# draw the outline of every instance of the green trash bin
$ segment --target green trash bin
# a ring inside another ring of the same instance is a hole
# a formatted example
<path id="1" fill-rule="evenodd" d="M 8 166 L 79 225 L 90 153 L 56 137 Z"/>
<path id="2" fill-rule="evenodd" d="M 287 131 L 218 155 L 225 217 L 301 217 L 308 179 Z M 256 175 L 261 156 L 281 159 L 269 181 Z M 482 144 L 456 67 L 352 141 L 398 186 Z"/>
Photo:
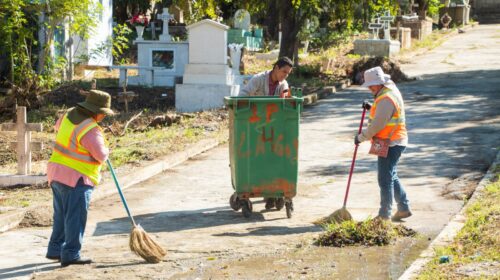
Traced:
<path id="1" fill-rule="evenodd" d="M 230 206 L 236 211 L 242 209 L 244 217 L 250 217 L 252 210 L 252 203 L 249 198 L 257 197 L 276 198 L 276 209 L 281 210 L 284 206 L 290 219 L 293 209 L 292 199 L 296 194 L 298 171 L 299 128 L 300 110 L 303 99 L 298 97 L 284 98 L 269 96 L 260 96 L 258 97 L 225 97 L 225 103 L 229 111 L 229 150 L 232 185 L 235 192 L 230 199 Z"/>

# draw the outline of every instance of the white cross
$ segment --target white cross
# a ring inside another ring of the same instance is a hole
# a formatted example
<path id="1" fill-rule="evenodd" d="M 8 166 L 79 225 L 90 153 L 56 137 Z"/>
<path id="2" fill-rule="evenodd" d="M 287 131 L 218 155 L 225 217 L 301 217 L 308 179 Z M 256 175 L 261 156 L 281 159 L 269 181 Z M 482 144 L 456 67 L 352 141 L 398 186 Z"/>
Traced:
<path id="1" fill-rule="evenodd" d="M 379 18 L 376 18 L 376 22 L 374 23 L 370 23 L 368 26 L 369 29 L 372 30 L 373 34 L 373 39 L 379 39 L 378 35 L 379 31 L 383 26 L 383 24 L 379 22 Z"/>
<path id="2" fill-rule="evenodd" d="M 390 11 L 386 11 L 384 15 L 380 17 L 380 21 L 384 24 L 384 39 L 389 39 L 390 41 L 390 23 L 393 21 L 394 17 L 390 15 Z"/>
<path id="3" fill-rule="evenodd" d="M 168 9 L 169 8 L 163 8 L 163 13 L 158 15 L 160 20 L 164 21 L 163 22 L 163 32 L 160 36 L 160 40 L 163 41 L 171 41 L 171 36 L 169 35 L 168 28 L 168 23 L 169 21 L 172 17 L 173 16 L 169 14 Z"/>

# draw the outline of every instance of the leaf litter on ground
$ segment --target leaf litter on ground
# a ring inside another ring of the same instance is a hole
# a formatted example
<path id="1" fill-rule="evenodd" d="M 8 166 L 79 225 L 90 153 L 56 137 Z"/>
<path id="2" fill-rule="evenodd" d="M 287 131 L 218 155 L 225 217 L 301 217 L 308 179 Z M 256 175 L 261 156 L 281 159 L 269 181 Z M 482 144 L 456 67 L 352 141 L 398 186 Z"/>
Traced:
<path id="1" fill-rule="evenodd" d="M 340 223 L 334 223 L 322 224 L 325 230 L 315 241 L 314 244 L 318 246 L 326 246 L 341 247 L 354 245 L 375 246 L 375 245 L 380 246 L 387 245 L 394 241 L 400 237 L 412 237 L 416 235 L 415 231 L 401 224 L 392 224 L 391 222 L 378 219 L 372 219 L 370 218 L 362 222 L 351 221 L 347 221 Z"/>

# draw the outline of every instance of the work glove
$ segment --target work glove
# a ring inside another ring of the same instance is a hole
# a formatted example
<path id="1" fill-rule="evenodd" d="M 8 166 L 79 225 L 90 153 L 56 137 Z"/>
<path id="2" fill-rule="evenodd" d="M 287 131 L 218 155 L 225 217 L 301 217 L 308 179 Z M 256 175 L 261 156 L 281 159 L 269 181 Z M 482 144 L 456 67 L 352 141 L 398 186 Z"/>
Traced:
<path id="1" fill-rule="evenodd" d="M 361 143 L 358 138 L 358 135 L 355 135 L 354 139 L 354 143 L 355 145 L 359 145 Z"/>
<path id="2" fill-rule="evenodd" d="M 363 108 L 367 110 L 370 110 L 372 106 L 372 104 L 366 100 L 364 100 L 362 105 L 362 109 Z"/>

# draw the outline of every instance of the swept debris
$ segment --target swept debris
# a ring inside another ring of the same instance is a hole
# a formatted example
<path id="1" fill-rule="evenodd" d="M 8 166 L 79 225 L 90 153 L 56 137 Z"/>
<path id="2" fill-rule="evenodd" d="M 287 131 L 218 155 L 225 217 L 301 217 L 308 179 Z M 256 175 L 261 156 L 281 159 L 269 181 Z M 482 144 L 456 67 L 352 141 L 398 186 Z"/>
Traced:
<path id="1" fill-rule="evenodd" d="M 375 246 L 376 245 L 380 246 L 389 244 L 398 237 L 411 237 L 416 235 L 415 231 L 400 224 L 396 225 L 389 222 L 378 219 L 372 219 L 370 218 L 362 222 L 350 221 L 346 221 L 340 224 L 336 223 L 322 224 L 326 231 L 320 235 L 314 244 L 320 246 L 326 246 L 341 247 L 353 245 Z"/>

